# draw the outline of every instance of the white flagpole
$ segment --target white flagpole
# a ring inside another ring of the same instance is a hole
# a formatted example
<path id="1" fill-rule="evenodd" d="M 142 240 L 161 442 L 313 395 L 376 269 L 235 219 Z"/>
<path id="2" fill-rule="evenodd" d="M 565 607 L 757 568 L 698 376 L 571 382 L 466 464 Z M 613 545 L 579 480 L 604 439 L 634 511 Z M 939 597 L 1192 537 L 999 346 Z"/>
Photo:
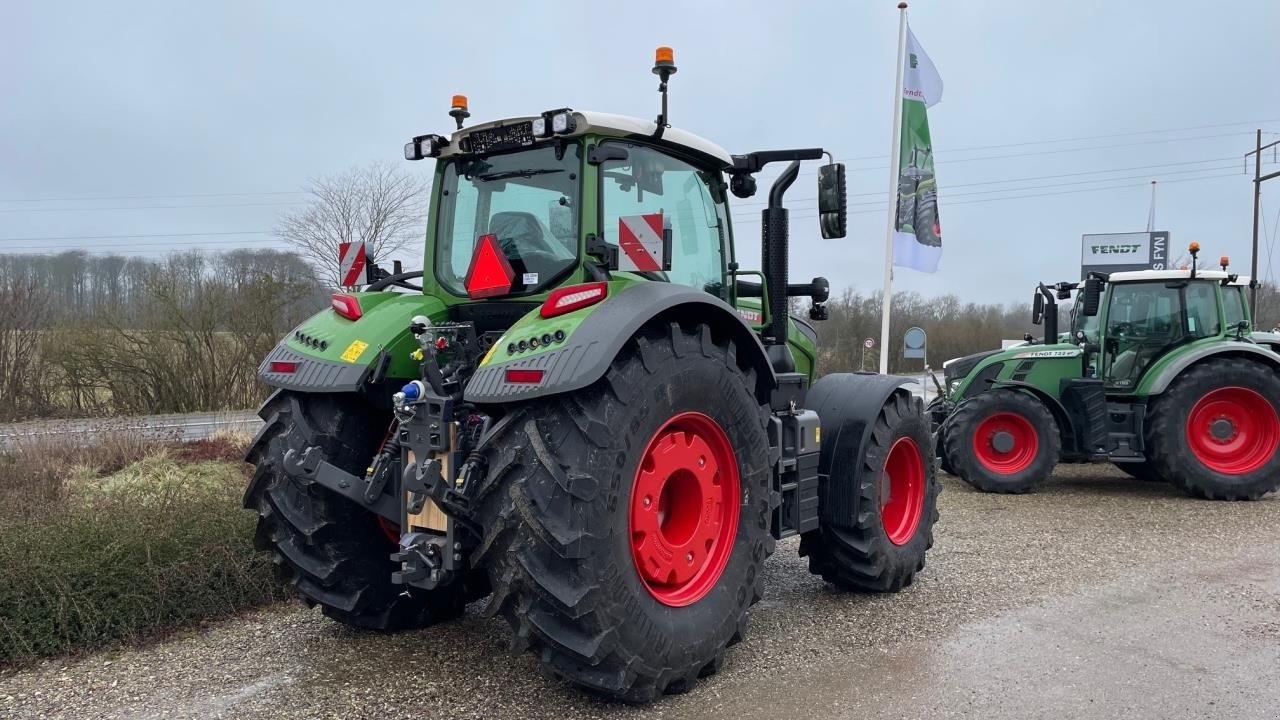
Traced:
<path id="1" fill-rule="evenodd" d="M 897 196 L 901 154 L 901 117 L 903 102 L 902 89 L 907 23 L 906 10 L 908 6 L 906 2 L 900 2 L 897 7 L 900 11 L 900 18 L 893 99 L 893 118 L 890 160 L 890 204 L 887 223 L 884 268 L 879 373 L 888 374 L 891 293 L 893 266 L 893 244 L 897 206 Z"/>

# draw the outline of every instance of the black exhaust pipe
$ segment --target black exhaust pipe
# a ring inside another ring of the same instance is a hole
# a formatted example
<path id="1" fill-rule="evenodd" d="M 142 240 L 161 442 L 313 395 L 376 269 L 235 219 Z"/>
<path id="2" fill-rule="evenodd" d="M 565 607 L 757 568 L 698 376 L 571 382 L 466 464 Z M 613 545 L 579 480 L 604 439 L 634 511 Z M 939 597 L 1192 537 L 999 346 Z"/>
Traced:
<path id="1" fill-rule="evenodd" d="M 789 272 L 788 264 L 789 222 L 789 211 L 782 205 L 784 194 L 798 176 L 800 164 L 799 160 L 791 162 L 771 186 L 768 207 L 762 211 L 762 260 L 768 293 L 770 324 L 763 338 L 765 344 L 782 344 L 786 342 L 788 326 L 788 303 L 787 288 Z"/>

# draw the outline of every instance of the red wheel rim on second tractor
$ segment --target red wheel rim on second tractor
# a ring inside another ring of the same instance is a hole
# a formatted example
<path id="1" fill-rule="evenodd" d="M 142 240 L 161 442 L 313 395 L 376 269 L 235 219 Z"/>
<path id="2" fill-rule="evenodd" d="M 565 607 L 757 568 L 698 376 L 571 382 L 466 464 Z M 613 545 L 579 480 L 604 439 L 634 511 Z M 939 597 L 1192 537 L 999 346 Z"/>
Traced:
<path id="1" fill-rule="evenodd" d="M 976 459 L 990 471 L 1005 475 L 1018 473 L 1030 467 L 1034 461 L 1039 449 L 1038 433 L 1029 420 L 1020 414 L 1012 412 L 997 412 L 983 419 L 979 424 L 974 435 L 973 442 Z"/>
<path id="2" fill-rule="evenodd" d="M 1253 390 L 1241 387 L 1224 387 L 1207 392 L 1193 407 L 1187 418 L 1186 435 L 1188 445 L 1197 459 L 1211 470 L 1228 475 L 1238 475 L 1253 472 L 1267 464 L 1280 446 L 1280 420 L 1274 407 L 1265 397 Z"/>
<path id="3" fill-rule="evenodd" d="M 739 519 L 740 484 L 736 457 L 727 435 L 715 420 L 699 412 L 684 412 L 669 419 L 655 432 L 642 453 L 631 492 L 629 524 L 632 555 L 639 577 L 651 595 L 661 603 L 675 607 L 688 606 L 705 596 L 716 584 L 732 553 Z"/>
<path id="4" fill-rule="evenodd" d="M 881 487 L 881 521 L 889 541 L 896 545 L 904 545 L 915 535 L 922 514 L 926 479 L 924 462 L 918 444 L 911 437 L 901 437 L 892 445 L 885 463 Z"/>

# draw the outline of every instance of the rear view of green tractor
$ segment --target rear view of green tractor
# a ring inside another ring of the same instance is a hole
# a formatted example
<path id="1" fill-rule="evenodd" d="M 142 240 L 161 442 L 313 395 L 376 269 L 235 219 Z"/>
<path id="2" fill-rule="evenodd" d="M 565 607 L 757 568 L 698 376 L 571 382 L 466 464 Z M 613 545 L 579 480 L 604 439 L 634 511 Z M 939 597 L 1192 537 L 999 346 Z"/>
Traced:
<path id="1" fill-rule="evenodd" d="M 423 271 L 386 276 L 361 291 L 334 294 L 333 307 L 304 322 L 263 361 L 259 377 L 277 389 L 260 411 L 267 424 L 248 454 L 256 471 L 244 501 L 259 514 L 258 540 L 305 599 L 348 625 L 387 631 L 451 619 L 478 598 L 510 624 L 512 648 L 534 650 L 547 673 L 609 697 L 638 702 L 685 690 L 720 667 L 727 647 L 743 637 L 749 608 L 763 594 L 762 565 L 780 539 L 798 535 L 811 572 L 844 589 L 893 592 L 909 584 L 924 565 L 937 515 L 933 444 L 926 415 L 898 377 L 832 374 L 815 382 L 816 335 L 807 321 L 787 315 L 789 297 L 810 297 L 809 320 L 826 319 L 827 281 L 790 284 L 788 277 L 788 212 L 782 202 L 803 161 L 822 159 L 821 148 L 734 154 L 668 123 L 666 87 L 675 67 L 669 50 L 660 49 L 656 64 L 663 104 L 656 121 L 564 109 L 465 127 L 466 98 L 454 98 L 455 133 L 417 136 L 404 148 L 407 160 L 436 160 Z M 756 172 L 777 161 L 785 164 L 762 214 L 763 272 L 741 270 L 735 255 L 727 195 L 754 196 Z M 844 167 L 828 163 L 818 169 L 823 237 L 845 236 Z"/>
<path id="2" fill-rule="evenodd" d="M 937 432 L 942 466 L 978 489 L 992 492 L 1025 493 L 1046 481 L 1058 461 L 1109 461 L 1136 478 L 1170 482 L 1193 496 L 1215 499 L 1255 499 L 1280 487 L 1280 357 L 1266 337 L 1252 333 L 1245 283 L 1228 271 L 1225 257 L 1220 271 L 1186 270 L 1094 273 L 1084 282 L 1038 287 L 1032 321 L 1046 325 L 1044 342 L 951 360 L 945 365 L 946 395 L 929 407 Z M 1057 327 L 1057 302 L 1080 290 L 1070 332 L 1059 338 Z M 1200 249 L 1192 243 L 1193 260 Z"/>

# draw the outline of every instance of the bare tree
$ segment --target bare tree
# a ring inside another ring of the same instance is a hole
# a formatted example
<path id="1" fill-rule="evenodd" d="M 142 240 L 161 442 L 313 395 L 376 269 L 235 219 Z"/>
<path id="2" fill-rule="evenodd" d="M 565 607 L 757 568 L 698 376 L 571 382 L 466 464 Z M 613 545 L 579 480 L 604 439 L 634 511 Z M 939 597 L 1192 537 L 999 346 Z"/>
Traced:
<path id="1" fill-rule="evenodd" d="M 340 286 L 338 244 L 344 242 L 366 242 L 371 262 L 385 258 L 402 249 L 422 234 L 426 211 L 427 183 L 387 163 L 377 162 L 364 167 L 351 168 L 341 174 L 314 179 L 306 188 L 311 197 L 305 209 L 283 216 L 276 230 L 276 235 L 294 246 L 317 270 L 318 279 L 332 287 Z"/>

